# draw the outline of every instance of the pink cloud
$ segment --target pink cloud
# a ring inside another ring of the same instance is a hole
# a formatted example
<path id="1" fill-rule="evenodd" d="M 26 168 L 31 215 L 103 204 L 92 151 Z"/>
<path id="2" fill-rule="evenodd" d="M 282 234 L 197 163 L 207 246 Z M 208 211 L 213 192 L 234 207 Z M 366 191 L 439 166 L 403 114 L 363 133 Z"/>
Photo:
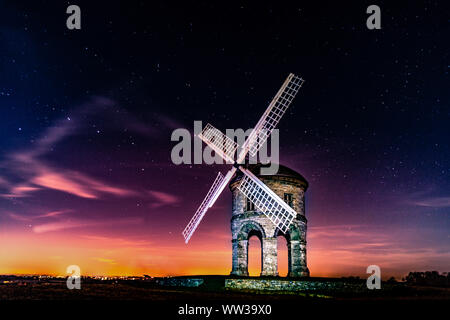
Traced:
<path id="1" fill-rule="evenodd" d="M 75 181 L 73 181 L 56 173 L 47 172 L 32 178 L 31 182 L 44 187 L 61 191 L 76 195 L 80 197 L 93 199 L 98 197 L 92 192 L 86 186 L 82 185 Z"/>
<path id="2" fill-rule="evenodd" d="M 11 190 L 13 194 L 23 195 L 29 192 L 40 190 L 40 188 L 27 185 L 20 185 L 13 187 L 12 190 Z"/>
<path id="3" fill-rule="evenodd" d="M 30 179 L 32 183 L 39 186 L 64 192 L 72 194 L 83 198 L 96 199 L 100 197 L 100 194 L 108 194 L 116 196 L 132 196 L 138 194 L 135 192 L 130 190 L 112 186 L 83 174 L 75 171 L 58 171 L 48 166 L 39 165 L 37 175 Z"/>
<path id="4" fill-rule="evenodd" d="M 130 196 L 137 195 L 137 192 L 132 191 L 132 190 L 120 188 L 118 187 L 112 186 L 100 181 L 79 173 L 75 173 L 74 175 L 73 173 L 73 178 L 89 186 L 93 189 L 100 192 L 111 194 L 117 196 Z"/>
<path id="5" fill-rule="evenodd" d="M 5 193 L 7 194 L 0 194 L 0 197 L 5 198 L 22 198 L 28 196 L 24 194 L 22 195 L 10 193 Z"/>
<path id="6" fill-rule="evenodd" d="M 42 218 L 53 217 L 61 215 L 65 213 L 71 212 L 73 210 L 61 210 L 57 211 L 51 211 L 44 214 L 42 214 L 36 217 L 37 218 Z"/>
<path id="7" fill-rule="evenodd" d="M 34 226 L 32 229 L 35 233 L 42 233 L 67 229 L 75 228 L 80 227 L 84 227 L 95 226 L 99 224 L 98 222 L 84 222 L 62 221 L 60 222 L 48 223 Z"/>
<path id="8" fill-rule="evenodd" d="M 74 110 L 69 117 L 65 117 L 56 121 L 37 138 L 31 149 L 24 150 L 11 154 L 0 166 L 5 167 L 16 174 L 22 181 L 18 184 L 12 184 L 0 176 L 0 185 L 9 191 L 0 196 L 6 198 L 16 198 L 29 196 L 33 193 L 45 188 L 68 193 L 85 199 L 97 199 L 105 195 L 111 195 L 120 197 L 133 196 L 146 196 L 147 194 L 119 187 L 99 180 L 77 171 L 63 169 L 52 165 L 44 160 L 50 150 L 70 136 L 78 134 L 83 124 L 78 120 L 99 112 L 107 112 L 113 106 L 119 108 L 115 101 L 104 97 L 96 96 Z M 116 123 L 124 124 L 132 131 L 151 136 L 161 134 L 160 130 L 149 128 L 146 123 L 125 113 L 121 113 L 119 118 L 115 112 L 104 115 L 110 117 L 112 125 Z M 154 206 L 177 203 L 178 199 L 171 195 L 162 192 L 152 191 L 150 193 L 157 201 Z M 181 126 L 177 121 L 161 114 L 159 121 L 167 128 L 173 128 Z"/>
<path id="9" fill-rule="evenodd" d="M 37 218 L 41 218 L 54 217 L 61 215 L 65 213 L 71 212 L 73 210 L 62 210 L 58 211 L 52 211 L 39 215 L 35 216 L 29 215 L 28 216 L 10 212 L 7 212 L 7 215 L 11 218 L 17 221 L 28 222 L 29 222 Z"/>
<path id="10" fill-rule="evenodd" d="M 115 101 L 102 97 L 94 97 L 92 100 L 84 104 L 72 113 L 71 117 L 63 118 L 57 121 L 42 134 L 36 141 L 33 148 L 11 154 L 5 162 L 0 164 L 0 166 L 6 167 L 17 174 L 23 180 L 18 184 L 8 184 L 7 181 L 0 177 L 0 185 L 5 185 L 9 190 L 9 192 L 0 196 L 6 198 L 23 197 L 27 196 L 31 193 L 46 188 L 66 192 L 80 197 L 90 199 L 97 199 L 103 194 L 107 194 L 117 196 L 128 196 L 135 195 L 135 192 L 112 185 L 90 177 L 88 175 L 55 167 L 43 161 L 43 157 L 59 143 L 68 137 L 77 133 L 80 128 L 80 123 L 77 119 L 100 111 L 104 111 L 106 107 L 115 105 Z"/>
<path id="11" fill-rule="evenodd" d="M 163 192 L 151 190 L 147 192 L 157 201 L 153 203 L 150 206 L 154 208 L 166 205 L 172 205 L 177 203 L 181 200 L 179 198 L 171 194 Z"/>
<path id="12" fill-rule="evenodd" d="M 33 186 L 31 186 L 27 184 L 18 184 L 14 186 L 10 186 L 10 190 L 9 191 L 10 193 L 5 194 L 1 194 L 0 197 L 7 198 L 20 198 L 27 197 L 29 192 L 37 191 L 41 189 L 41 188 Z"/>
<path id="13" fill-rule="evenodd" d="M 83 227 L 106 226 L 120 225 L 127 224 L 138 224 L 142 222 L 142 219 L 138 218 L 129 218 L 127 219 L 118 219 L 111 221 L 92 221 L 72 220 L 68 220 L 50 223 L 47 223 L 39 225 L 35 225 L 32 229 L 35 233 L 42 233 L 55 231 L 59 231 L 67 229 L 78 228 Z"/>
<path id="14" fill-rule="evenodd" d="M 137 196 L 140 194 L 135 191 L 118 187 L 88 176 L 79 172 L 71 170 L 65 170 L 45 165 L 36 160 L 32 160 L 28 159 L 26 165 L 24 162 L 26 173 L 29 177 L 27 181 L 10 187 L 9 193 L 1 194 L 0 197 L 7 198 L 17 198 L 29 196 L 32 193 L 46 188 L 68 193 L 82 198 L 93 199 L 97 199 L 104 195 L 111 195 L 120 197 L 131 196 Z"/>
<path id="15" fill-rule="evenodd" d="M 11 218 L 18 221 L 27 222 L 31 221 L 31 218 L 17 214 L 9 212 L 8 215 Z"/>
<path id="16" fill-rule="evenodd" d="M 52 167 L 30 157 L 30 154 L 17 154 L 15 160 L 22 164 L 19 169 L 28 177 L 27 181 L 10 187 L 10 192 L 0 196 L 7 198 L 28 196 L 30 193 L 38 191 L 44 188 L 56 190 L 75 195 L 83 198 L 94 199 L 98 198 L 103 194 L 108 194 L 116 196 L 132 196 L 138 194 L 133 191 L 108 184 L 97 179 L 92 178 L 79 172 L 71 170 L 65 170 Z"/>

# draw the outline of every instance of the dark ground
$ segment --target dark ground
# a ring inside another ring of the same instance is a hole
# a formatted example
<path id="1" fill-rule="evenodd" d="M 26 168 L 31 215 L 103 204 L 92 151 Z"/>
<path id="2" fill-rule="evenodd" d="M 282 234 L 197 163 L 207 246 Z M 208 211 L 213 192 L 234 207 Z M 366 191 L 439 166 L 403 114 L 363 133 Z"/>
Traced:
<path id="1" fill-rule="evenodd" d="M 370 290 L 366 289 L 356 292 L 343 291 L 335 289 L 327 291 L 280 292 L 272 291 L 242 290 L 224 289 L 224 280 L 230 276 L 196 276 L 190 278 L 204 278 L 204 284 L 195 288 L 168 286 L 163 286 L 156 284 L 155 280 L 106 280 L 108 281 L 82 279 L 81 290 L 68 290 L 66 284 L 66 279 L 33 281 L 29 282 L 0 284 L 0 301 L 25 300 L 49 301 L 56 300 L 62 301 L 67 300 L 126 300 L 131 301 L 140 300 L 163 301 L 206 301 L 210 302 L 227 301 L 275 301 L 322 300 L 407 300 L 415 301 L 420 300 L 447 300 L 450 304 L 450 287 L 414 286 L 399 282 L 395 283 L 383 282 L 381 290 Z M 315 282 L 326 281 L 341 281 L 345 278 L 308 278 Z M 348 283 L 362 283 L 364 288 L 365 279 L 344 279 Z"/>
<path id="2" fill-rule="evenodd" d="M 68 290 L 65 281 L 29 283 L 25 285 L 0 284 L 0 309 L 11 308 L 17 312 L 34 314 L 53 310 L 52 315 L 59 317 L 60 312 L 87 312 L 104 316 L 109 314 L 115 316 L 122 313 L 128 316 L 146 314 L 152 319 L 151 315 L 157 314 L 169 319 L 179 318 L 178 311 L 181 306 L 210 306 L 218 310 L 225 304 L 271 305 L 271 315 L 242 315 L 237 318 L 271 319 L 295 313 L 299 315 L 304 310 L 312 311 L 316 314 L 331 315 L 341 312 L 348 316 L 369 315 L 381 314 L 389 310 L 402 316 L 410 314 L 415 316 L 419 311 L 428 315 L 447 309 L 450 304 L 450 288 L 408 286 L 402 283 L 392 284 L 382 283 L 382 289 L 356 293 L 342 292 L 298 292 L 294 293 L 280 292 L 233 291 L 222 288 L 225 277 L 211 277 L 205 277 L 205 285 L 196 288 L 162 287 L 150 281 L 84 281 L 80 290 Z M 218 312 L 209 318 L 230 318 Z M 206 316 L 181 316 L 185 319 L 202 319 Z"/>

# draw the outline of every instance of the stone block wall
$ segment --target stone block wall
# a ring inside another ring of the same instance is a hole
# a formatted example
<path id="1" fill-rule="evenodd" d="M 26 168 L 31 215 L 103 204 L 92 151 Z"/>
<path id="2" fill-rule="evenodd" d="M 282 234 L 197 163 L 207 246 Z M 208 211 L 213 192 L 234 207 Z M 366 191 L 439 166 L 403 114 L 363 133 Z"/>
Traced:
<path id="1" fill-rule="evenodd" d="M 262 244 L 262 264 L 261 276 L 278 276 L 277 255 L 277 235 L 285 236 L 288 244 L 289 266 L 289 276 L 296 277 L 309 276 L 309 271 L 306 262 L 306 225 L 307 221 L 305 215 L 305 193 L 307 186 L 307 182 L 294 177 L 274 175 L 276 176 L 257 176 L 283 200 L 285 192 L 293 195 L 293 208 L 298 214 L 291 224 L 289 233 L 285 234 L 278 230 L 268 217 L 262 213 L 257 211 L 246 211 L 246 197 L 236 188 L 241 179 L 237 178 L 229 184 L 232 192 L 232 214 L 231 225 L 233 256 L 232 259 L 232 268 L 231 275 L 248 276 L 248 241 L 251 236 L 256 235 L 260 240 Z"/>
<path id="2" fill-rule="evenodd" d="M 357 283 L 353 283 L 342 281 L 320 281 L 298 280 L 261 279 L 225 279 L 225 289 L 250 290 L 273 291 L 333 291 L 335 290 L 357 292 L 363 290 L 368 291 L 365 282 Z"/>

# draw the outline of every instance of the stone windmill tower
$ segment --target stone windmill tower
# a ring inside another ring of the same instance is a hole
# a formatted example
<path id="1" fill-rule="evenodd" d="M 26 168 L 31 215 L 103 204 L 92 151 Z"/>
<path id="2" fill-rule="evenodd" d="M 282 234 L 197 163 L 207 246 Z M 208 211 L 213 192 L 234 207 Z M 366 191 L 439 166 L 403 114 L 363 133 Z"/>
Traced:
<path id="1" fill-rule="evenodd" d="M 305 193 L 308 187 L 308 183 L 302 175 L 280 164 L 277 175 L 260 175 L 261 164 L 249 165 L 248 169 L 254 174 L 291 207 L 295 210 L 297 214 L 286 232 L 283 232 L 273 224 L 267 216 L 260 212 L 254 206 L 237 187 L 243 175 L 238 173 L 229 184 L 232 195 L 232 216 L 231 221 L 232 243 L 232 275 L 248 276 L 248 242 L 250 237 L 257 236 L 261 242 L 261 276 L 278 276 L 277 259 L 277 236 L 281 235 L 286 238 L 288 249 L 288 277 L 300 277 L 309 276 L 306 260 L 306 232 L 307 220 L 305 216 Z"/>

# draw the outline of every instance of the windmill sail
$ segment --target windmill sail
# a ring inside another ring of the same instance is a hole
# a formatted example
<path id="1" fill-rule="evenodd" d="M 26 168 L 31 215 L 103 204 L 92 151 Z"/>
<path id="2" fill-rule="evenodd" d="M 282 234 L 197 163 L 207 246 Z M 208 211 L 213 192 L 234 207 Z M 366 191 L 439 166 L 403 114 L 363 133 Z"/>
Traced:
<path id="1" fill-rule="evenodd" d="M 185 243 L 187 243 L 203 218 L 208 209 L 213 206 L 213 205 L 225 187 L 229 182 L 237 169 L 233 167 L 225 176 L 219 172 L 211 187 L 203 201 L 190 221 L 182 233 L 185 239 Z"/>
<path id="2" fill-rule="evenodd" d="M 226 161 L 230 163 L 234 163 L 234 155 L 238 146 L 233 140 L 224 134 L 218 129 L 214 127 L 208 123 L 201 132 L 198 137 L 202 140 L 212 149 L 218 154 Z"/>
<path id="3" fill-rule="evenodd" d="M 244 174 L 239 185 L 237 187 L 258 209 L 260 211 L 266 215 L 280 230 L 284 232 L 288 231 L 289 226 L 294 218 L 296 217 L 297 213 L 269 188 L 251 172 L 244 168 L 239 168 Z"/>
<path id="4" fill-rule="evenodd" d="M 245 157 L 246 153 L 249 152 L 251 156 L 254 156 L 266 141 L 273 130 L 277 125 L 295 97 L 302 85 L 304 81 L 303 79 L 291 73 L 287 78 L 255 127 L 243 147 L 242 152 L 238 158 L 242 161 Z"/>

